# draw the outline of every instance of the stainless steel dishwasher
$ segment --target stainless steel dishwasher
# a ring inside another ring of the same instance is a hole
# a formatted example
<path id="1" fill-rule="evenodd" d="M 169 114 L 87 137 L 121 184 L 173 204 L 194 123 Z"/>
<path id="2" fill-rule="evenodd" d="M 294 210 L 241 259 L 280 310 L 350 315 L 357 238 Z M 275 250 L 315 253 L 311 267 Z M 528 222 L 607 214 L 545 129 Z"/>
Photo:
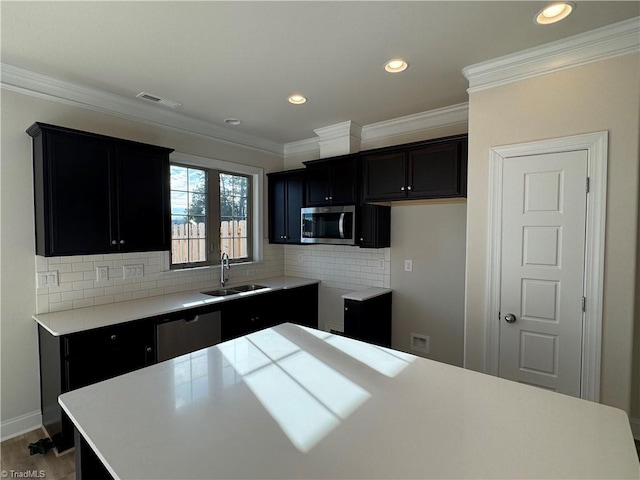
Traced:
<path id="1" fill-rule="evenodd" d="M 221 342 L 221 313 L 218 311 L 185 318 L 171 318 L 159 322 L 156 327 L 157 353 L 156 358 L 158 362 L 177 357 Z"/>

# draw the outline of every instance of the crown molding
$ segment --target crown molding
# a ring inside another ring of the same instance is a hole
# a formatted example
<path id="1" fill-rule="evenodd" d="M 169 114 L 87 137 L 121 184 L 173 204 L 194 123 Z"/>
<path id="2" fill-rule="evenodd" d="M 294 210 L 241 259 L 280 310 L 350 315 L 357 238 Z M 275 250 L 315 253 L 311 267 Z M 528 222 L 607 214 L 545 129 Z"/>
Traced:
<path id="1" fill-rule="evenodd" d="M 376 141 L 385 139 L 401 135 L 414 133 L 452 125 L 468 123 L 468 103 L 463 103 L 441 108 L 367 125 L 362 128 L 362 133 L 361 137 L 363 142 Z"/>
<path id="2" fill-rule="evenodd" d="M 441 127 L 468 123 L 468 102 L 441 108 L 367 125 L 361 127 L 359 138 L 364 142 L 377 141 L 391 138 L 401 135 L 425 131 Z M 285 144 L 284 149 L 284 158 L 302 154 L 320 153 L 320 142 L 329 138 L 335 138 L 346 135 L 357 136 L 358 131 L 353 129 L 355 124 L 349 121 L 334 125 L 313 130 L 321 138 L 311 138 Z"/>
<path id="3" fill-rule="evenodd" d="M 362 129 L 362 127 L 351 121 L 346 121 L 341 123 L 319 128 L 313 130 L 316 135 L 320 137 L 320 141 L 328 140 L 350 136 L 360 138 Z"/>
<path id="4" fill-rule="evenodd" d="M 465 67 L 462 72 L 469 82 L 468 93 L 472 93 L 586 64 L 640 52 L 640 17 L 635 17 L 630 19 L 515 53 L 484 62 Z"/>
<path id="5" fill-rule="evenodd" d="M 292 142 L 286 143 L 284 146 L 284 157 L 286 158 L 295 156 L 299 155 L 310 154 L 315 154 L 319 155 L 320 149 L 319 142 L 319 138 L 310 138 Z"/>
<path id="6" fill-rule="evenodd" d="M 281 143 L 275 142 L 213 125 L 184 115 L 174 111 L 166 110 L 115 94 L 73 83 L 60 80 L 8 64 L 0 63 L 0 88 L 39 98 L 75 106 L 124 118 L 146 124 L 194 135 L 221 142 L 272 154 L 283 155 L 284 147 Z"/>

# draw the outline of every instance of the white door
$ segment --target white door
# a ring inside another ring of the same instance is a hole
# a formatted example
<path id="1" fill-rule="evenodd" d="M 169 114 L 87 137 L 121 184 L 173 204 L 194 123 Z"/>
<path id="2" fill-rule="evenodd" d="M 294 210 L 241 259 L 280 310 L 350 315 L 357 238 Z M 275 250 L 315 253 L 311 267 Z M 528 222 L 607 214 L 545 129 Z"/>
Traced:
<path id="1" fill-rule="evenodd" d="M 502 221 L 502 250 L 499 343 L 499 376 L 521 382 L 580 397 L 581 387 L 586 208 L 588 155 L 586 150 L 505 158 L 503 174 Z"/>

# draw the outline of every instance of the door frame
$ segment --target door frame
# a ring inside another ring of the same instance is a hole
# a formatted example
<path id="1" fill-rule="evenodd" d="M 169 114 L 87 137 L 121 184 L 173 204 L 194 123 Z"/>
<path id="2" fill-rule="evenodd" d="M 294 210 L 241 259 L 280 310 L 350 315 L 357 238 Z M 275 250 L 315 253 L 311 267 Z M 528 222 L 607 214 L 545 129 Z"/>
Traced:
<path id="1" fill-rule="evenodd" d="M 586 150 L 588 158 L 587 173 L 589 180 L 589 192 L 587 196 L 585 249 L 584 294 L 586 298 L 582 342 L 581 398 L 598 402 L 600 393 L 601 348 L 605 242 L 607 171 L 608 131 L 592 133 L 491 148 L 489 164 L 488 253 L 485 328 L 485 372 L 497 376 L 499 372 L 499 349 L 501 269 L 502 196 L 503 168 L 505 158 Z"/>

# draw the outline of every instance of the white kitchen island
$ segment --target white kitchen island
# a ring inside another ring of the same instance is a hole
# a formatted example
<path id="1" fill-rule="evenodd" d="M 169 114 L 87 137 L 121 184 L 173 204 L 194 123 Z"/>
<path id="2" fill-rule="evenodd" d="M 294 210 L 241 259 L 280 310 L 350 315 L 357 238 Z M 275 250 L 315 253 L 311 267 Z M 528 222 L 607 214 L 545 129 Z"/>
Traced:
<path id="1" fill-rule="evenodd" d="M 221 479 L 242 478 L 263 479 L 484 478 L 640 478 L 640 470 L 626 413 L 621 410 L 523 385 L 292 324 L 284 324 L 61 395 L 60 403 L 78 430 L 115 479 Z"/>

